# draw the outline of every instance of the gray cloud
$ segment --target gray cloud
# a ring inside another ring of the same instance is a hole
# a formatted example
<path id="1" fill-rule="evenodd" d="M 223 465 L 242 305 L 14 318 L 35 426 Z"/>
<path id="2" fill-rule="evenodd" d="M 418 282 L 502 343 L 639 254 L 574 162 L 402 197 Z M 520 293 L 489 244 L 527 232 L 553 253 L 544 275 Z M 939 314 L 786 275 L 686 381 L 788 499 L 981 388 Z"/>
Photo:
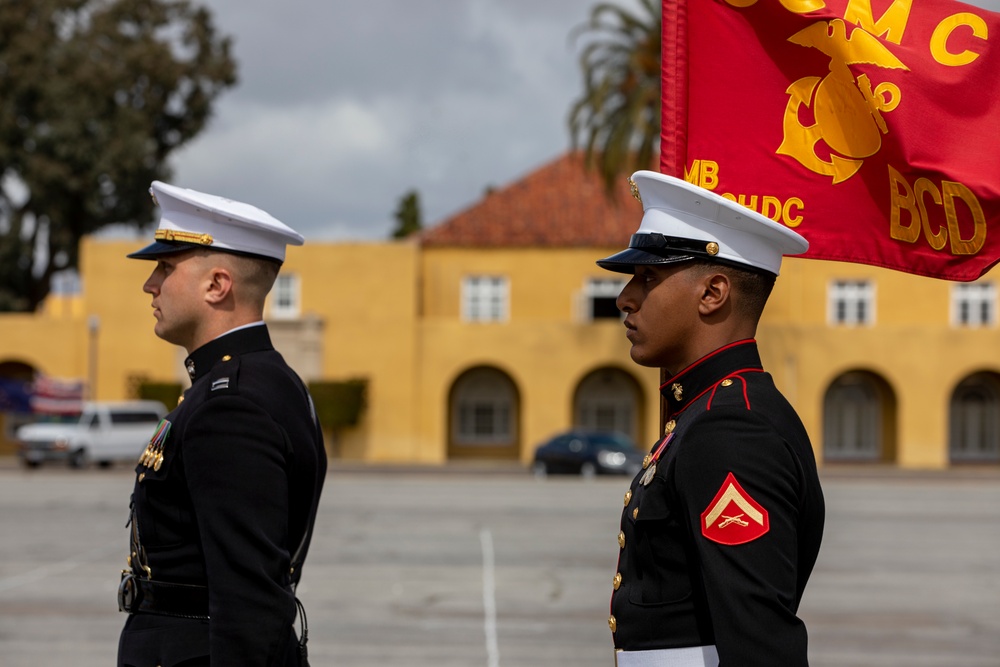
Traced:
<path id="1" fill-rule="evenodd" d="M 587 20 L 590 5 L 574 0 L 439 0 L 431 3 L 395 0 L 311 1 L 208 0 L 220 31 L 233 35 L 241 73 L 241 85 L 221 98 L 209 129 L 176 156 L 174 180 L 179 184 L 253 202 L 301 230 L 309 238 L 380 238 L 388 235 L 399 196 L 413 187 L 421 193 L 426 221 L 431 224 L 475 201 L 486 186 L 505 183 L 564 151 L 570 145 L 565 120 L 570 103 L 581 87 L 576 58 L 568 37 L 571 30 Z"/>

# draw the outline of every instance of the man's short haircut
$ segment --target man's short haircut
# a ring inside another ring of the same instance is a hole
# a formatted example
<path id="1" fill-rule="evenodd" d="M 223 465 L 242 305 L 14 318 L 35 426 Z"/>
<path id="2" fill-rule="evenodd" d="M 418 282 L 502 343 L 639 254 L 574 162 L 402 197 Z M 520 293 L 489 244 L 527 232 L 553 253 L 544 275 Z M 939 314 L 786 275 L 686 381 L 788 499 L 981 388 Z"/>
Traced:
<path id="1" fill-rule="evenodd" d="M 738 268 L 729 264 L 724 264 L 696 259 L 691 262 L 692 267 L 704 272 L 717 272 L 726 275 L 729 279 L 732 286 L 732 298 L 734 311 L 739 315 L 755 323 L 758 322 L 775 284 L 776 276 L 768 272 Z"/>
<path id="2" fill-rule="evenodd" d="M 203 253 L 224 257 L 228 267 L 233 271 L 238 293 L 243 294 L 250 303 L 262 307 L 268 294 L 272 288 L 281 267 L 280 263 L 266 258 L 228 252 L 215 252 L 205 249 Z"/>

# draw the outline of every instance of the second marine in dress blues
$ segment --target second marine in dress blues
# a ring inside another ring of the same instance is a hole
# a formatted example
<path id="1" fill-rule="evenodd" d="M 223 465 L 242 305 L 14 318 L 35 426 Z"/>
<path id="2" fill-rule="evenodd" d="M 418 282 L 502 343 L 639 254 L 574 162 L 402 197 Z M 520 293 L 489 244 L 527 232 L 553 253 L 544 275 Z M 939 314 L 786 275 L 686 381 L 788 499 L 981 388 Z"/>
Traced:
<path id="1" fill-rule="evenodd" d="M 633 275 L 617 299 L 635 363 L 660 368 L 668 379 L 661 388 L 665 407 L 664 433 L 643 461 L 643 468 L 624 495 L 609 620 L 618 667 L 804 667 L 808 664 L 806 628 L 796 612 L 818 554 L 824 525 L 824 503 L 812 447 L 802 423 L 762 366 L 755 339 L 757 324 L 779 271 L 782 254 L 803 252 L 808 244 L 795 232 L 717 195 L 680 180 L 650 172 L 633 175 L 634 191 L 645 209 L 641 225 L 626 250 L 597 262 L 604 268 Z"/>

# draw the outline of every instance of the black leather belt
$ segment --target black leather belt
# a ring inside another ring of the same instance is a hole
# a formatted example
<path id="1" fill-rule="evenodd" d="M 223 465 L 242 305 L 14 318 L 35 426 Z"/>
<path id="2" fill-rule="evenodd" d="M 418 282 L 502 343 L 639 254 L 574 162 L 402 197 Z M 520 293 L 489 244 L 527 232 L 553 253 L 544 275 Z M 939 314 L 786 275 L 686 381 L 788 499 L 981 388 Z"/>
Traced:
<path id="1" fill-rule="evenodd" d="M 209 604 L 208 587 L 199 585 L 170 583 L 141 578 L 126 570 L 122 572 L 122 577 L 118 594 L 119 609 L 130 614 L 144 613 L 194 619 L 209 619 Z"/>

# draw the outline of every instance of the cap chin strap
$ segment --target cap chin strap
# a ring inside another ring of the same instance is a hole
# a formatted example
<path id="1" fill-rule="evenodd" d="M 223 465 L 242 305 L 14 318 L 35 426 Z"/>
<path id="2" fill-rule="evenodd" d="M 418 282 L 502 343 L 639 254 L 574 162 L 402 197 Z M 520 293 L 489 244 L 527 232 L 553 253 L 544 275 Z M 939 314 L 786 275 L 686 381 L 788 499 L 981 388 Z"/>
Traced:
<path id="1" fill-rule="evenodd" d="M 674 255 L 689 255 L 713 258 L 719 253 L 720 247 L 718 242 L 667 236 L 660 233 L 652 232 L 650 233 L 636 233 L 631 236 L 629 248 L 652 252 L 656 250 L 667 251 Z"/>
<path id="2" fill-rule="evenodd" d="M 774 272 L 730 259 L 719 257 L 720 247 L 718 242 L 666 236 L 657 232 L 633 234 L 630 239 L 629 248 L 665 258 L 672 258 L 676 261 L 680 257 L 690 260 L 698 259 L 753 273 L 775 276 Z"/>

